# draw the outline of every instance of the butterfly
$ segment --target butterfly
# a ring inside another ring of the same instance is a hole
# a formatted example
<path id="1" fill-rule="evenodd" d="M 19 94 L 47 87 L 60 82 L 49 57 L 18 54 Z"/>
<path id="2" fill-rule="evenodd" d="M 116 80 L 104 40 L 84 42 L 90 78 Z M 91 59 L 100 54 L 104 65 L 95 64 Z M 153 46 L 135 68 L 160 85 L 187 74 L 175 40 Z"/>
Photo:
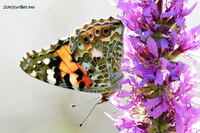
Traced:
<path id="1" fill-rule="evenodd" d="M 109 97 L 117 91 L 120 87 L 119 82 L 123 79 L 123 75 L 120 69 L 121 63 L 123 56 L 123 45 L 122 41 L 123 35 L 123 31 L 124 27 L 121 21 L 112 17 L 107 18 L 109 19 L 101 19 L 97 20 L 93 19 L 90 23 L 83 26 L 83 27 L 76 30 L 74 35 L 66 38 L 60 39 L 48 47 L 38 50 L 34 50 L 31 52 L 27 52 L 25 57 L 21 58 L 20 66 L 25 72 L 33 77 L 48 83 L 58 86 L 66 88 L 86 92 L 97 93 L 101 93 L 100 99 L 101 103 L 108 101 Z"/>

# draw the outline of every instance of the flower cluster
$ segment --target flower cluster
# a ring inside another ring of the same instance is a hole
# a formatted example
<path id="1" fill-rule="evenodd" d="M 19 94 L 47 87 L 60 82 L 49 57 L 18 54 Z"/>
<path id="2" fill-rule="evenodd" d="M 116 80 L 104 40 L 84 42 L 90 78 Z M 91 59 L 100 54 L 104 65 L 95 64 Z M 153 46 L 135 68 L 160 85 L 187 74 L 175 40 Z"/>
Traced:
<path id="1" fill-rule="evenodd" d="M 118 108 L 123 111 L 123 115 L 111 115 L 107 114 L 111 119 L 115 121 L 115 125 L 118 130 L 125 133 L 161 133 L 165 132 L 170 133 L 196 133 L 196 131 L 193 127 L 200 117 L 200 109 L 196 108 L 191 105 L 191 100 L 194 96 L 197 80 L 195 80 L 195 69 L 191 67 L 196 64 L 192 62 L 190 66 L 177 59 L 180 56 L 189 56 L 189 51 L 197 50 L 200 46 L 200 42 L 198 34 L 200 33 L 200 26 L 194 28 L 190 30 L 186 30 L 185 16 L 189 15 L 195 7 L 196 4 L 189 8 L 186 7 L 186 0 L 119 0 L 115 0 L 116 6 L 123 11 L 119 17 L 125 26 L 124 37 L 124 56 L 122 68 L 122 71 L 126 72 L 124 81 L 120 84 L 125 88 L 126 85 L 131 86 L 131 90 L 124 89 L 120 90 L 116 95 L 111 98 L 111 102 Z"/>

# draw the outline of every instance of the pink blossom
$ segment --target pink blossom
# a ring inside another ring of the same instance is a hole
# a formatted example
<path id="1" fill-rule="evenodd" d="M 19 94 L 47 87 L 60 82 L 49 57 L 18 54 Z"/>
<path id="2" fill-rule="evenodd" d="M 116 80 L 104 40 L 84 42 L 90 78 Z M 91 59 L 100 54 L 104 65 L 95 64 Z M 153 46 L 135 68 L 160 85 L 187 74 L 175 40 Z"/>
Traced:
<path id="1" fill-rule="evenodd" d="M 181 60 L 175 60 L 177 56 L 181 56 L 182 53 L 186 53 L 190 51 L 198 50 L 200 46 L 199 34 L 200 32 L 200 25 L 190 30 L 186 28 L 185 20 L 186 20 L 185 16 L 189 15 L 195 8 L 196 4 L 188 8 L 186 6 L 186 0 L 173 0 L 169 1 L 159 0 L 158 1 L 152 0 L 115 0 L 117 6 L 122 12 L 119 17 L 125 26 L 124 43 L 124 58 L 121 70 L 129 74 L 121 83 L 122 89 L 110 99 L 111 103 L 118 109 L 122 111 L 122 115 L 111 115 L 107 114 L 108 117 L 113 120 L 117 129 L 124 133 L 144 133 L 153 132 L 149 129 L 156 128 L 161 132 L 169 132 L 172 130 L 178 133 L 196 133 L 196 131 L 192 125 L 196 124 L 200 116 L 200 109 L 192 106 L 191 101 L 195 94 L 196 77 L 191 66 L 182 62 Z M 130 86 L 129 90 L 124 88 L 126 85 Z M 125 103 L 123 99 L 129 99 L 125 101 Z"/>

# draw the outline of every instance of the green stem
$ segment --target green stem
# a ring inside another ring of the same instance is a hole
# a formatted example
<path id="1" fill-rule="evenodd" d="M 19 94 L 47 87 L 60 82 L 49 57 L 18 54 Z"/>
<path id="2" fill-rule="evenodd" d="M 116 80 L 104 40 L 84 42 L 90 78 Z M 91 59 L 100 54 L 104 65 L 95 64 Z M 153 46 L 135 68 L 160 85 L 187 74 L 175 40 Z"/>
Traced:
<path id="1" fill-rule="evenodd" d="M 157 126 L 159 133 L 161 133 L 161 117 L 159 117 L 158 122 L 158 128 Z"/>

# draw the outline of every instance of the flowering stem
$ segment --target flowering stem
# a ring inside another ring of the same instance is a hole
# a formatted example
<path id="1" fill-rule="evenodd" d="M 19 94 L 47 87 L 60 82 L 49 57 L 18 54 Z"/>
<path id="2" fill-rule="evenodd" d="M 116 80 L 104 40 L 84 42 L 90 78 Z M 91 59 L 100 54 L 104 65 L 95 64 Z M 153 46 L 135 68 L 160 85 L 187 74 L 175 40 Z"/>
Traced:
<path id="1" fill-rule="evenodd" d="M 162 121 L 160 116 L 158 119 L 158 129 L 159 133 L 161 133 L 161 125 Z"/>
<path id="2" fill-rule="evenodd" d="M 189 31 L 186 30 L 185 20 L 185 16 L 191 13 L 195 6 L 189 9 L 183 6 L 187 0 L 116 0 L 118 9 L 119 7 L 123 12 L 120 17 L 127 30 L 124 35 L 125 54 L 122 66 L 122 70 L 131 74 L 120 85 L 127 84 L 134 89 L 119 92 L 122 93 L 111 99 L 111 102 L 115 104 L 117 108 L 122 109 L 125 113 L 121 116 L 114 115 L 112 119 L 115 121 L 115 125 L 119 131 L 123 131 L 123 133 L 162 133 L 166 132 L 171 133 L 194 133 L 196 132 L 192 125 L 197 122 L 198 118 L 200 118 L 200 109 L 191 106 L 191 99 L 194 95 L 193 91 L 197 80 L 194 80 L 195 74 L 194 69 L 180 60 L 176 57 L 180 56 L 190 50 L 194 50 L 200 47 L 200 40 L 197 38 L 200 32 L 200 26 Z M 124 96 L 119 96 L 123 94 L 128 97 L 127 105 L 124 105 L 123 100 Z"/>

